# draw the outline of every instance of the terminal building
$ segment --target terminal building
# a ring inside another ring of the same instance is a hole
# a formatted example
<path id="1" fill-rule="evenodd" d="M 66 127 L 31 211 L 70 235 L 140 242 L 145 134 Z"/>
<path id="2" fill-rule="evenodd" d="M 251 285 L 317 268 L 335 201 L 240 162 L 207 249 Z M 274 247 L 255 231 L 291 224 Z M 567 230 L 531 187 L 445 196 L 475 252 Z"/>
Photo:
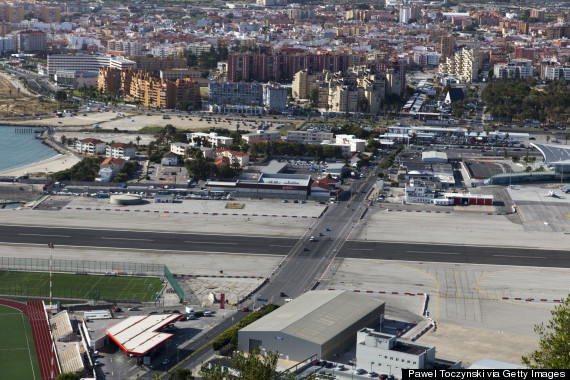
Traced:
<path id="1" fill-rule="evenodd" d="M 318 359 L 325 359 L 330 360 L 342 353 L 354 343 L 357 332 L 365 327 L 378 328 L 380 323 L 380 318 L 384 313 L 384 302 L 372 296 L 342 291 L 328 291 L 324 290 L 307 292 L 264 317 L 240 330 L 238 334 L 238 350 L 248 353 L 259 347 L 262 353 L 269 352 L 278 352 L 281 359 L 297 361 L 303 361 L 314 356 Z"/>

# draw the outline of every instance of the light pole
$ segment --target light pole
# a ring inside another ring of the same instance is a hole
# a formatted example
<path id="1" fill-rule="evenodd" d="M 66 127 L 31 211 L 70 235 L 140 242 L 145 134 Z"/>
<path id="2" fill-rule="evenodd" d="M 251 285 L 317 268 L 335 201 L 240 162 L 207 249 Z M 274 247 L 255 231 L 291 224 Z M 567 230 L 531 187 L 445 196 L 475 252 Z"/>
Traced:
<path id="1" fill-rule="evenodd" d="M 390 368 L 389 373 L 390 377 L 392 375 L 391 372 L 391 365 L 387 364 L 388 367 Z"/>

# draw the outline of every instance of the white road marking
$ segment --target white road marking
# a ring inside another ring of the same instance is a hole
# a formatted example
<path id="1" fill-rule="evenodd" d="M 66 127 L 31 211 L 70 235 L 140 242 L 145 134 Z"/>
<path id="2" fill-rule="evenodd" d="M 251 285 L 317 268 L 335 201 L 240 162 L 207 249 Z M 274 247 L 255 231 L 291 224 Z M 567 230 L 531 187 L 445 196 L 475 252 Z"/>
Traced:
<path id="1" fill-rule="evenodd" d="M 514 255 L 492 255 L 495 257 L 502 257 L 519 258 L 525 258 L 540 259 L 544 259 L 547 257 L 539 256 L 532 256 Z"/>
<path id="2" fill-rule="evenodd" d="M 193 243 L 210 244 L 227 245 L 238 245 L 238 243 L 232 242 L 214 242 L 196 241 L 183 241 L 186 243 Z"/>
<path id="3" fill-rule="evenodd" d="M 108 237 L 101 237 L 101 239 L 106 240 L 118 240 L 135 241 L 154 241 L 151 239 L 144 239 L 132 238 Z"/>
<path id="4" fill-rule="evenodd" d="M 354 248 L 350 250 L 361 251 L 373 251 L 373 249 L 360 249 Z"/>
<path id="5" fill-rule="evenodd" d="M 270 247 L 281 247 L 290 248 L 294 246 L 286 245 L 267 245 Z"/>
<path id="6" fill-rule="evenodd" d="M 18 235 L 23 236 L 33 236 L 50 237 L 58 237 L 69 238 L 72 236 L 64 235 L 59 235 L 41 234 L 34 234 L 22 233 L 18 233 Z"/>
<path id="7" fill-rule="evenodd" d="M 462 253 L 447 252 L 429 251 L 405 251 L 408 253 L 428 253 L 435 254 L 452 255 L 459 255 Z"/>

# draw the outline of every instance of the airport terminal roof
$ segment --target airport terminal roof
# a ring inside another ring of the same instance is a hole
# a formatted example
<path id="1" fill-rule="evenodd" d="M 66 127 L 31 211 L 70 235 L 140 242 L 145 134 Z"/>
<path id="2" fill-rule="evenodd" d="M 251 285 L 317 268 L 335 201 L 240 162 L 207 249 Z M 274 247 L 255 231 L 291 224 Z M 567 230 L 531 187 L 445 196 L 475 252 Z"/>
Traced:
<path id="1" fill-rule="evenodd" d="M 155 315 L 146 315 L 129 317 L 108 329 L 104 332 L 123 349 L 127 353 L 141 356 L 172 337 L 172 334 L 158 332 L 159 329 L 171 323 L 174 323 L 180 316 L 180 314 L 159 314 Z"/>
<path id="2" fill-rule="evenodd" d="M 359 294 L 340 290 L 334 291 L 321 290 L 308 292 L 279 308 L 275 311 L 242 329 L 242 331 L 271 331 L 280 332 L 319 344 L 323 344 L 352 326 L 355 322 L 381 307 L 385 303 L 373 296 Z"/>
<path id="3" fill-rule="evenodd" d="M 542 154 L 544 158 L 545 163 L 550 165 L 563 164 L 570 164 L 570 145 L 564 145 L 542 144 L 532 143 L 531 145 L 537 148 Z"/>

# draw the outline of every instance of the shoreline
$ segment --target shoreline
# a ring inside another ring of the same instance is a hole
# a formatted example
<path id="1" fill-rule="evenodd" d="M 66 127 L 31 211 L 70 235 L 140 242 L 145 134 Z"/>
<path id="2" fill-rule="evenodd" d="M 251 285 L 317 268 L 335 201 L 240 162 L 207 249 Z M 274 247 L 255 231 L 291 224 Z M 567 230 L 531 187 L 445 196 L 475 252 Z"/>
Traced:
<path id="1" fill-rule="evenodd" d="M 52 173 L 68 169 L 80 161 L 78 158 L 71 154 L 62 154 L 60 153 L 50 158 L 6 170 L 0 171 L 0 176 L 18 176 L 23 175 L 25 171 L 30 175 L 41 172 L 46 173 Z"/>

